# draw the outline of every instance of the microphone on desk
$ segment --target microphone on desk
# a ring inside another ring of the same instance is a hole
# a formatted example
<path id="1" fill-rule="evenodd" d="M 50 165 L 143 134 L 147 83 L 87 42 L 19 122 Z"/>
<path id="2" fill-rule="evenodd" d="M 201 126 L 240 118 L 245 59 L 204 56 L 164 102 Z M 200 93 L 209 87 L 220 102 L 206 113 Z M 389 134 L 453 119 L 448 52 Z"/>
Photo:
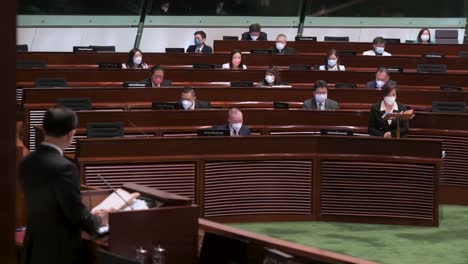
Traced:
<path id="1" fill-rule="evenodd" d="M 125 200 L 116 190 L 105 178 L 100 175 L 102 174 L 97 174 L 97 175 L 107 186 L 109 188 L 123 201 L 124 201 L 127 206 L 131 208 L 131 210 L 135 210 L 134 209 L 128 202 L 128 201 Z"/>
<path id="2" fill-rule="evenodd" d="M 147 136 L 147 134 L 142 130 L 134 124 L 129 120 L 126 121 L 135 128 L 141 133 L 145 136 Z"/>

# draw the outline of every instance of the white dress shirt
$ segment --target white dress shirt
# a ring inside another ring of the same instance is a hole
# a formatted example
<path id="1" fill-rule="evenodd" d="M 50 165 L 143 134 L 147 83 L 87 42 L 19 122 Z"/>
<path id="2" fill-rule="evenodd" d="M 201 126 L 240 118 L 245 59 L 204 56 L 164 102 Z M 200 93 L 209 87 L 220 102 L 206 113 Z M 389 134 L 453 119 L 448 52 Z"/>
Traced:
<path id="1" fill-rule="evenodd" d="M 387 112 L 387 109 L 386 109 L 384 101 L 382 99 L 380 107 L 380 111 L 384 111 Z M 395 102 L 393 106 L 391 114 L 392 113 L 395 111 L 398 111 L 399 110 L 398 107 L 397 103 Z M 392 121 L 393 120 L 388 119 L 390 120 L 387 120 L 388 124 L 390 125 Z"/>
<path id="2" fill-rule="evenodd" d="M 363 52 L 363 54 L 361 55 L 368 56 L 376 56 L 375 50 L 370 50 Z M 385 50 L 381 56 L 391 56 L 393 55 L 387 52 Z"/>
<path id="3" fill-rule="evenodd" d="M 222 65 L 222 69 L 230 69 L 230 63 L 229 62 Z M 242 65 L 242 69 L 247 69 L 247 66 L 246 65 Z"/>

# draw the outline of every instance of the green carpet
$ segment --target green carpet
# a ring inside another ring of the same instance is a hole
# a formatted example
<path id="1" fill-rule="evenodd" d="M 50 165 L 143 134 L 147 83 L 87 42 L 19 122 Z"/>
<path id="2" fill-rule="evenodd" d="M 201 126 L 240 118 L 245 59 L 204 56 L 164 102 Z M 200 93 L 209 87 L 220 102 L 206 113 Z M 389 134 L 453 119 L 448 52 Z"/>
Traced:
<path id="1" fill-rule="evenodd" d="M 387 264 L 426 264 L 433 263 L 456 264 L 468 264 L 468 206 L 447 206 L 440 207 L 440 227 L 421 227 L 340 223 L 306 222 L 262 223 L 238 224 L 232 224 L 234 227 L 309 246 Z"/>

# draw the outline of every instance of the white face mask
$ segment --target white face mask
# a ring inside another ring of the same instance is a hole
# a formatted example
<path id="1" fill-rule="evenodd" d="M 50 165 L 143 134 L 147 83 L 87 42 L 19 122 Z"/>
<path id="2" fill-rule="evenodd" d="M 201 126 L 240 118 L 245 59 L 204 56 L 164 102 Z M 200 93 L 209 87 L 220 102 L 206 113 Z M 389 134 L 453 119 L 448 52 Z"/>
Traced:
<path id="1" fill-rule="evenodd" d="M 385 50 L 385 48 L 383 47 L 376 47 L 375 52 L 378 54 L 383 54 Z"/>
<path id="2" fill-rule="evenodd" d="M 327 98 L 327 94 L 317 94 L 316 93 L 315 98 L 318 103 L 323 103 L 325 102 Z"/>
<path id="3" fill-rule="evenodd" d="M 281 51 L 285 48 L 285 44 L 280 42 L 276 42 L 276 49 L 280 51 Z"/>
<path id="4" fill-rule="evenodd" d="M 142 57 L 140 56 L 135 57 L 133 59 L 133 63 L 136 65 L 140 65 L 142 61 Z"/>
<path id="5" fill-rule="evenodd" d="M 396 100 L 396 96 L 387 96 L 383 98 L 385 99 L 384 100 L 386 104 L 390 105 L 394 105 L 394 104 Z"/>
<path id="6" fill-rule="evenodd" d="M 329 59 L 328 62 L 328 64 L 330 67 L 334 67 L 336 65 L 337 61 L 338 60 L 333 59 Z"/>
<path id="7" fill-rule="evenodd" d="M 265 79 L 267 82 L 267 83 L 271 84 L 274 83 L 275 79 L 275 77 L 271 75 L 267 75 L 266 74 Z"/>
<path id="8" fill-rule="evenodd" d="M 187 110 L 188 109 L 191 107 L 193 103 L 191 101 L 187 100 L 183 100 L 182 103 L 183 108 Z"/>
<path id="9" fill-rule="evenodd" d="M 239 131 L 242 126 L 242 123 L 231 123 L 231 126 L 234 130 Z"/>
<path id="10" fill-rule="evenodd" d="M 378 80 L 376 82 L 377 89 L 378 87 L 379 89 L 382 88 L 385 83 L 384 81 Z"/>
<path id="11" fill-rule="evenodd" d="M 430 38 L 429 35 L 421 35 L 421 40 L 427 42 L 425 41 L 429 41 Z"/>
<path id="12" fill-rule="evenodd" d="M 255 36 L 251 34 L 250 36 L 253 41 L 256 41 L 258 38 L 258 36 Z"/>

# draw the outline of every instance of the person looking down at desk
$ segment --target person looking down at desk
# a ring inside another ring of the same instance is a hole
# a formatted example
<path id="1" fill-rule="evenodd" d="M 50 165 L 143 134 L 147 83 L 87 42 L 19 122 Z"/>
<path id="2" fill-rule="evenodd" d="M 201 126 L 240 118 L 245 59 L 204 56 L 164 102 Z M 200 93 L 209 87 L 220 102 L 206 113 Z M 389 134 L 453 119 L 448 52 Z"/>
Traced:
<path id="1" fill-rule="evenodd" d="M 275 85 L 281 85 L 281 81 L 280 74 L 278 70 L 275 66 L 270 66 L 266 71 L 264 80 L 258 82 L 257 87 L 271 87 Z"/>
<path id="2" fill-rule="evenodd" d="M 390 79 L 389 73 L 387 69 L 383 67 L 381 67 L 377 69 L 375 80 L 371 81 L 369 81 L 366 85 L 366 87 L 370 89 L 374 89 L 381 90 L 382 88 Z"/>
<path id="3" fill-rule="evenodd" d="M 230 135 L 233 136 L 244 136 L 251 135 L 251 131 L 250 131 L 249 127 L 243 124 L 243 115 L 241 111 L 237 108 L 231 108 L 228 112 L 228 124 L 214 127 L 215 129 L 226 130 L 230 130 Z"/>
<path id="4" fill-rule="evenodd" d="M 172 82 L 169 80 L 165 80 L 164 78 L 165 72 L 164 68 L 159 65 L 156 65 L 151 68 L 150 73 L 150 77 L 146 78 L 143 82 L 145 82 L 147 86 L 152 87 L 165 87 L 172 86 Z"/>
<path id="5" fill-rule="evenodd" d="M 324 71 L 345 71 L 345 66 L 341 65 L 340 64 L 340 60 L 336 50 L 334 49 L 332 49 L 328 51 L 327 56 L 325 60 L 325 65 L 321 65 L 319 68 L 319 70 Z"/>
<path id="6" fill-rule="evenodd" d="M 208 54 L 213 53 L 212 47 L 209 46 L 205 44 L 206 38 L 206 33 L 203 31 L 196 31 L 194 34 L 194 44 L 196 45 L 191 45 L 188 47 L 186 52 L 189 53 L 201 53 Z"/>
<path id="7" fill-rule="evenodd" d="M 327 97 L 328 91 L 328 87 L 327 83 L 323 80 L 319 80 L 315 82 L 314 87 L 314 98 L 312 98 L 308 99 L 303 102 L 303 107 L 304 109 L 313 110 L 338 110 L 339 106 L 337 102 L 333 100 L 328 99 Z"/>
<path id="8" fill-rule="evenodd" d="M 385 39 L 382 37 L 375 37 L 373 41 L 373 50 L 369 50 L 364 52 L 363 55 L 366 56 L 392 56 L 391 54 L 385 51 Z"/>
<path id="9" fill-rule="evenodd" d="M 261 31 L 261 27 L 260 24 L 256 23 L 257 24 L 251 24 L 249 27 L 249 32 L 242 33 L 241 40 L 256 41 L 267 41 L 267 33 Z"/>
<path id="10" fill-rule="evenodd" d="M 143 56 L 141 50 L 137 48 L 135 48 L 131 50 L 130 49 L 128 58 L 127 63 L 122 64 L 122 68 L 125 69 L 136 69 L 140 68 L 147 69 L 148 67 L 148 65 L 147 64 L 143 62 Z"/>
<path id="11" fill-rule="evenodd" d="M 43 120 L 44 140 L 35 151 L 26 156 L 19 165 L 19 178 L 24 192 L 27 216 L 28 221 L 24 243 L 21 264 L 80 264 L 85 262 L 81 241 L 81 230 L 91 235 L 96 235 L 101 224 L 107 224 L 108 211 L 97 211 L 92 214 L 83 204 L 80 189 L 80 183 L 79 170 L 73 162 L 63 156 L 63 152 L 72 142 L 78 122 L 77 116 L 72 110 L 62 107 L 55 107 L 47 109 Z"/>
<path id="12" fill-rule="evenodd" d="M 231 51 L 230 56 L 230 62 L 226 63 L 222 65 L 222 69 L 231 69 L 236 70 L 243 69 L 247 69 L 247 67 L 242 61 L 242 55 L 240 50 L 236 49 L 235 49 Z"/>
<path id="13" fill-rule="evenodd" d="M 181 109 L 187 110 L 204 109 L 210 109 L 211 107 L 211 103 L 202 101 L 196 100 L 196 96 L 195 91 L 193 88 L 189 87 L 185 87 L 181 94 L 181 99 L 180 103 Z"/>
<path id="14" fill-rule="evenodd" d="M 397 83 L 393 81 L 388 81 L 382 88 L 382 92 L 383 100 L 377 103 L 372 106 L 370 111 L 368 125 L 368 131 L 371 136 L 378 136 L 386 138 L 395 138 L 397 135 L 397 120 L 384 120 L 383 115 L 386 113 L 398 113 L 403 112 L 407 110 L 406 106 L 396 101 L 398 93 Z M 400 137 L 407 137 L 409 125 L 409 122 L 401 119 L 400 124 Z"/>
<path id="15" fill-rule="evenodd" d="M 271 49 L 273 54 L 295 54 L 296 52 L 297 51 L 293 48 L 287 47 L 287 39 L 286 35 L 282 34 L 279 34 L 276 39 L 275 47 L 272 47 Z"/>

